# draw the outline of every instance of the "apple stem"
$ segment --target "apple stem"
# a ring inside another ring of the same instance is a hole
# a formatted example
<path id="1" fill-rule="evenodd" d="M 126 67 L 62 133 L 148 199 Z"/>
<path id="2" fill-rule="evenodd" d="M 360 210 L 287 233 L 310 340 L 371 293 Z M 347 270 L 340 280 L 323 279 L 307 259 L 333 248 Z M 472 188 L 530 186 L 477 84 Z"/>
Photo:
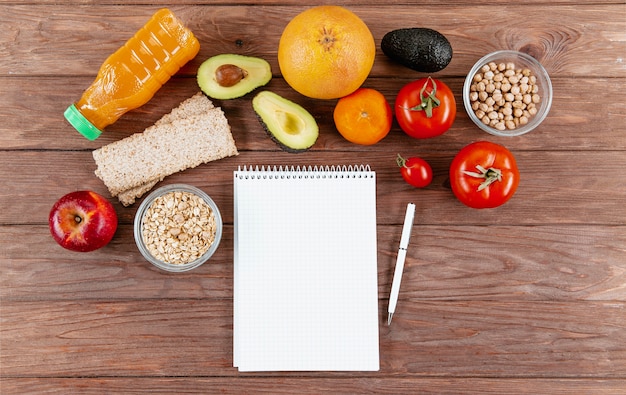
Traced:
<path id="1" fill-rule="evenodd" d="M 81 217 L 77 215 L 74 219 L 77 224 L 81 223 L 82 221 L 82 217 Z"/>

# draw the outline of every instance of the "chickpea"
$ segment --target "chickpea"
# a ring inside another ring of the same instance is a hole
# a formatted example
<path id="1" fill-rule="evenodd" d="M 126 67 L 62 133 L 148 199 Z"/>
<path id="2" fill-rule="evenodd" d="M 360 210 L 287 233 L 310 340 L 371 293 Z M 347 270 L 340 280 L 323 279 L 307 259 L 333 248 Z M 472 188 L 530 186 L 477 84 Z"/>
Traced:
<path id="1" fill-rule="evenodd" d="M 478 119 L 485 124 L 501 131 L 514 129 L 528 123 L 531 117 L 538 113 L 538 105 L 541 101 L 537 79 L 532 73 L 530 69 L 524 68 L 517 68 L 513 62 L 503 63 L 491 62 L 482 66 L 479 72 L 473 76 L 470 88 L 470 97 L 471 107 Z"/>
<path id="2" fill-rule="evenodd" d="M 520 86 L 520 92 L 524 94 L 528 93 L 529 89 L 529 85 L 527 84 L 521 83 Z"/>

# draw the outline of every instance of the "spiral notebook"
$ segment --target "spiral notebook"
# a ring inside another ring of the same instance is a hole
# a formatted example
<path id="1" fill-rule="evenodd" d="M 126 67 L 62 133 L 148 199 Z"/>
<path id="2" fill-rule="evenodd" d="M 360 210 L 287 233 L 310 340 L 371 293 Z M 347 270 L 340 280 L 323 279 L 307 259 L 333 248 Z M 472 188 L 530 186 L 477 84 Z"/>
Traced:
<path id="1" fill-rule="evenodd" d="M 376 197 L 376 176 L 369 166 L 330 167 L 269 167 L 239 168 L 234 173 L 234 365 L 241 371 L 379 371 L 379 354 L 377 270 Z"/>

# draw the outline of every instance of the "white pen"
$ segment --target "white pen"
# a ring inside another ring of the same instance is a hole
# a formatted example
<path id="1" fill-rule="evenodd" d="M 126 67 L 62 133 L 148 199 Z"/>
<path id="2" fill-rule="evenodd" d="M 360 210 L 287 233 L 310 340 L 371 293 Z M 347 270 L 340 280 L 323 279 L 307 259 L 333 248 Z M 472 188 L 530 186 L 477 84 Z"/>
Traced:
<path id="1" fill-rule="evenodd" d="M 388 319 L 387 324 L 390 325 L 393 317 L 398 299 L 401 281 L 407 250 L 408 247 L 414 220 L 415 208 L 415 204 L 411 203 L 408 203 L 399 247 L 397 257 L 389 301 L 388 312 Z"/>

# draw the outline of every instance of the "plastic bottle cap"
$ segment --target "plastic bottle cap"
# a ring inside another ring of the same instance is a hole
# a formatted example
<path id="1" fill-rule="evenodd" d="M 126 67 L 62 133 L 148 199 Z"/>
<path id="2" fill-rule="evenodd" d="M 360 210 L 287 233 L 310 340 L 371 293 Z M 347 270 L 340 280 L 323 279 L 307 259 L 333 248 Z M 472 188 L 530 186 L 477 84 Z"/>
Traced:
<path id="1" fill-rule="evenodd" d="M 79 132 L 88 139 L 92 141 L 99 137 L 102 132 L 86 119 L 75 106 L 73 103 L 72 105 L 67 108 L 64 115 L 68 122 Z"/>

